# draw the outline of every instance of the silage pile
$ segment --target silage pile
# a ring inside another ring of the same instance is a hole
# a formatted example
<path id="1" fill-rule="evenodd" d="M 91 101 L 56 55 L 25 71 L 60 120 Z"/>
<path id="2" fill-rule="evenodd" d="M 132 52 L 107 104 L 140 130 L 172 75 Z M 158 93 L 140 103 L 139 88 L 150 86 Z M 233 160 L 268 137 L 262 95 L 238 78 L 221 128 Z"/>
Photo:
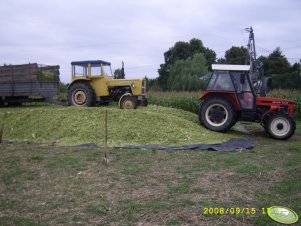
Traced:
<path id="1" fill-rule="evenodd" d="M 3 139 L 6 140 L 39 142 L 44 143 L 56 143 L 60 145 L 71 145 L 87 143 L 95 143 L 102 146 L 104 143 L 104 122 L 105 110 L 108 111 L 108 146 L 134 145 L 153 144 L 178 145 L 200 143 L 217 143 L 225 141 L 233 137 L 230 133 L 216 133 L 208 130 L 200 126 L 198 122 L 198 116 L 192 113 L 177 109 L 155 106 L 141 107 L 135 110 L 129 111 L 120 110 L 115 107 L 110 107 L 106 108 L 102 107 L 84 108 L 69 107 L 49 106 L 42 107 L 0 108 L 0 121 L 5 124 Z"/>

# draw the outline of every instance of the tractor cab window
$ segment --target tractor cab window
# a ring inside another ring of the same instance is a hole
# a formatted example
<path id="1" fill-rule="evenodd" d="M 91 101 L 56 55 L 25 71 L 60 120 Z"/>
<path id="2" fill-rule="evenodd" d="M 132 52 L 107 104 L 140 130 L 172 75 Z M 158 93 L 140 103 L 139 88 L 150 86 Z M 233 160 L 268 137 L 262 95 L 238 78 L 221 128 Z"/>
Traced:
<path id="1" fill-rule="evenodd" d="M 91 76 L 100 76 L 101 74 L 101 69 L 100 64 L 92 64 L 91 67 Z"/>
<path id="2" fill-rule="evenodd" d="M 212 75 L 209 83 L 207 89 L 212 90 L 218 90 L 231 91 L 235 91 L 230 75 L 228 71 L 214 71 Z"/>
<path id="3" fill-rule="evenodd" d="M 73 65 L 73 76 L 77 77 L 81 77 L 88 76 L 88 68 L 87 66 L 79 65 Z"/>
<path id="4" fill-rule="evenodd" d="M 246 91 L 251 92 L 251 88 L 247 77 L 249 75 L 243 72 L 231 72 L 233 81 L 235 88 L 238 93 L 244 92 Z"/>

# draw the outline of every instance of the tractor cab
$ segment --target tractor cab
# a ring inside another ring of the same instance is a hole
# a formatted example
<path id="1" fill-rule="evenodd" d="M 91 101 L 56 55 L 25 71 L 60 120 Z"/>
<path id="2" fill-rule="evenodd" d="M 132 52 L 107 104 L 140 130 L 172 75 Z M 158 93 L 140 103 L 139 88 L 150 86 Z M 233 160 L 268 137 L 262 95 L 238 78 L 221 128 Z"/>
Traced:
<path id="1" fill-rule="evenodd" d="M 204 102 L 200 106 L 199 115 L 200 123 L 205 127 L 211 130 L 219 132 L 224 132 L 230 129 L 238 120 L 254 122 L 260 122 L 268 134 L 277 139 L 286 139 L 292 136 L 295 130 L 295 122 L 292 116 L 294 111 L 294 101 L 281 99 L 277 98 L 261 97 L 256 96 L 250 77 L 250 65 L 235 65 L 213 64 L 212 67 L 213 72 L 211 74 L 206 90 L 203 91 L 203 95 L 199 98 Z"/>
<path id="2" fill-rule="evenodd" d="M 71 62 L 72 70 L 72 80 L 81 78 L 85 78 L 90 80 L 93 77 L 107 76 L 111 77 L 112 76 L 111 63 L 105 61 L 99 60 L 94 60 L 92 61 L 77 61 Z"/>

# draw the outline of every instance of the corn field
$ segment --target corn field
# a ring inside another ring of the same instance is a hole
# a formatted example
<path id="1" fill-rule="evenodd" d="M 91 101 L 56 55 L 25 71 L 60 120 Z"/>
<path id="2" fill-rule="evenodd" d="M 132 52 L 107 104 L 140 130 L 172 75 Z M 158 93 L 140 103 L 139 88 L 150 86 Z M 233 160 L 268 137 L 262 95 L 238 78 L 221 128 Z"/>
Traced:
<path id="1" fill-rule="evenodd" d="M 198 110 L 200 102 L 197 98 L 202 94 L 199 92 L 173 92 L 153 91 L 149 91 L 147 97 L 148 95 L 148 100 L 150 104 L 155 105 L 174 108 L 180 109 L 194 113 L 198 113 Z"/>

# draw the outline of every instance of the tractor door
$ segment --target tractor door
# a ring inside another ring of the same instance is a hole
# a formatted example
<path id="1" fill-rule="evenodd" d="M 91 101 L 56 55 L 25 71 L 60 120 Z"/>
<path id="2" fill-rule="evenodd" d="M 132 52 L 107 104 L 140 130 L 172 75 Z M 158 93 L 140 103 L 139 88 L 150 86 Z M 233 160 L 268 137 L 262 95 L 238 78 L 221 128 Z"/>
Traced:
<path id="1" fill-rule="evenodd" d="M 242 113 L 242 120 L 253 120 L 255 116 L 256 104 L 256 98 L 254 93 L 251 87 L 251 85 L 248 74 L 245 72 L 231 72 L 231 77 L 232 77 L 238 99 L 241 107 Z"/>

